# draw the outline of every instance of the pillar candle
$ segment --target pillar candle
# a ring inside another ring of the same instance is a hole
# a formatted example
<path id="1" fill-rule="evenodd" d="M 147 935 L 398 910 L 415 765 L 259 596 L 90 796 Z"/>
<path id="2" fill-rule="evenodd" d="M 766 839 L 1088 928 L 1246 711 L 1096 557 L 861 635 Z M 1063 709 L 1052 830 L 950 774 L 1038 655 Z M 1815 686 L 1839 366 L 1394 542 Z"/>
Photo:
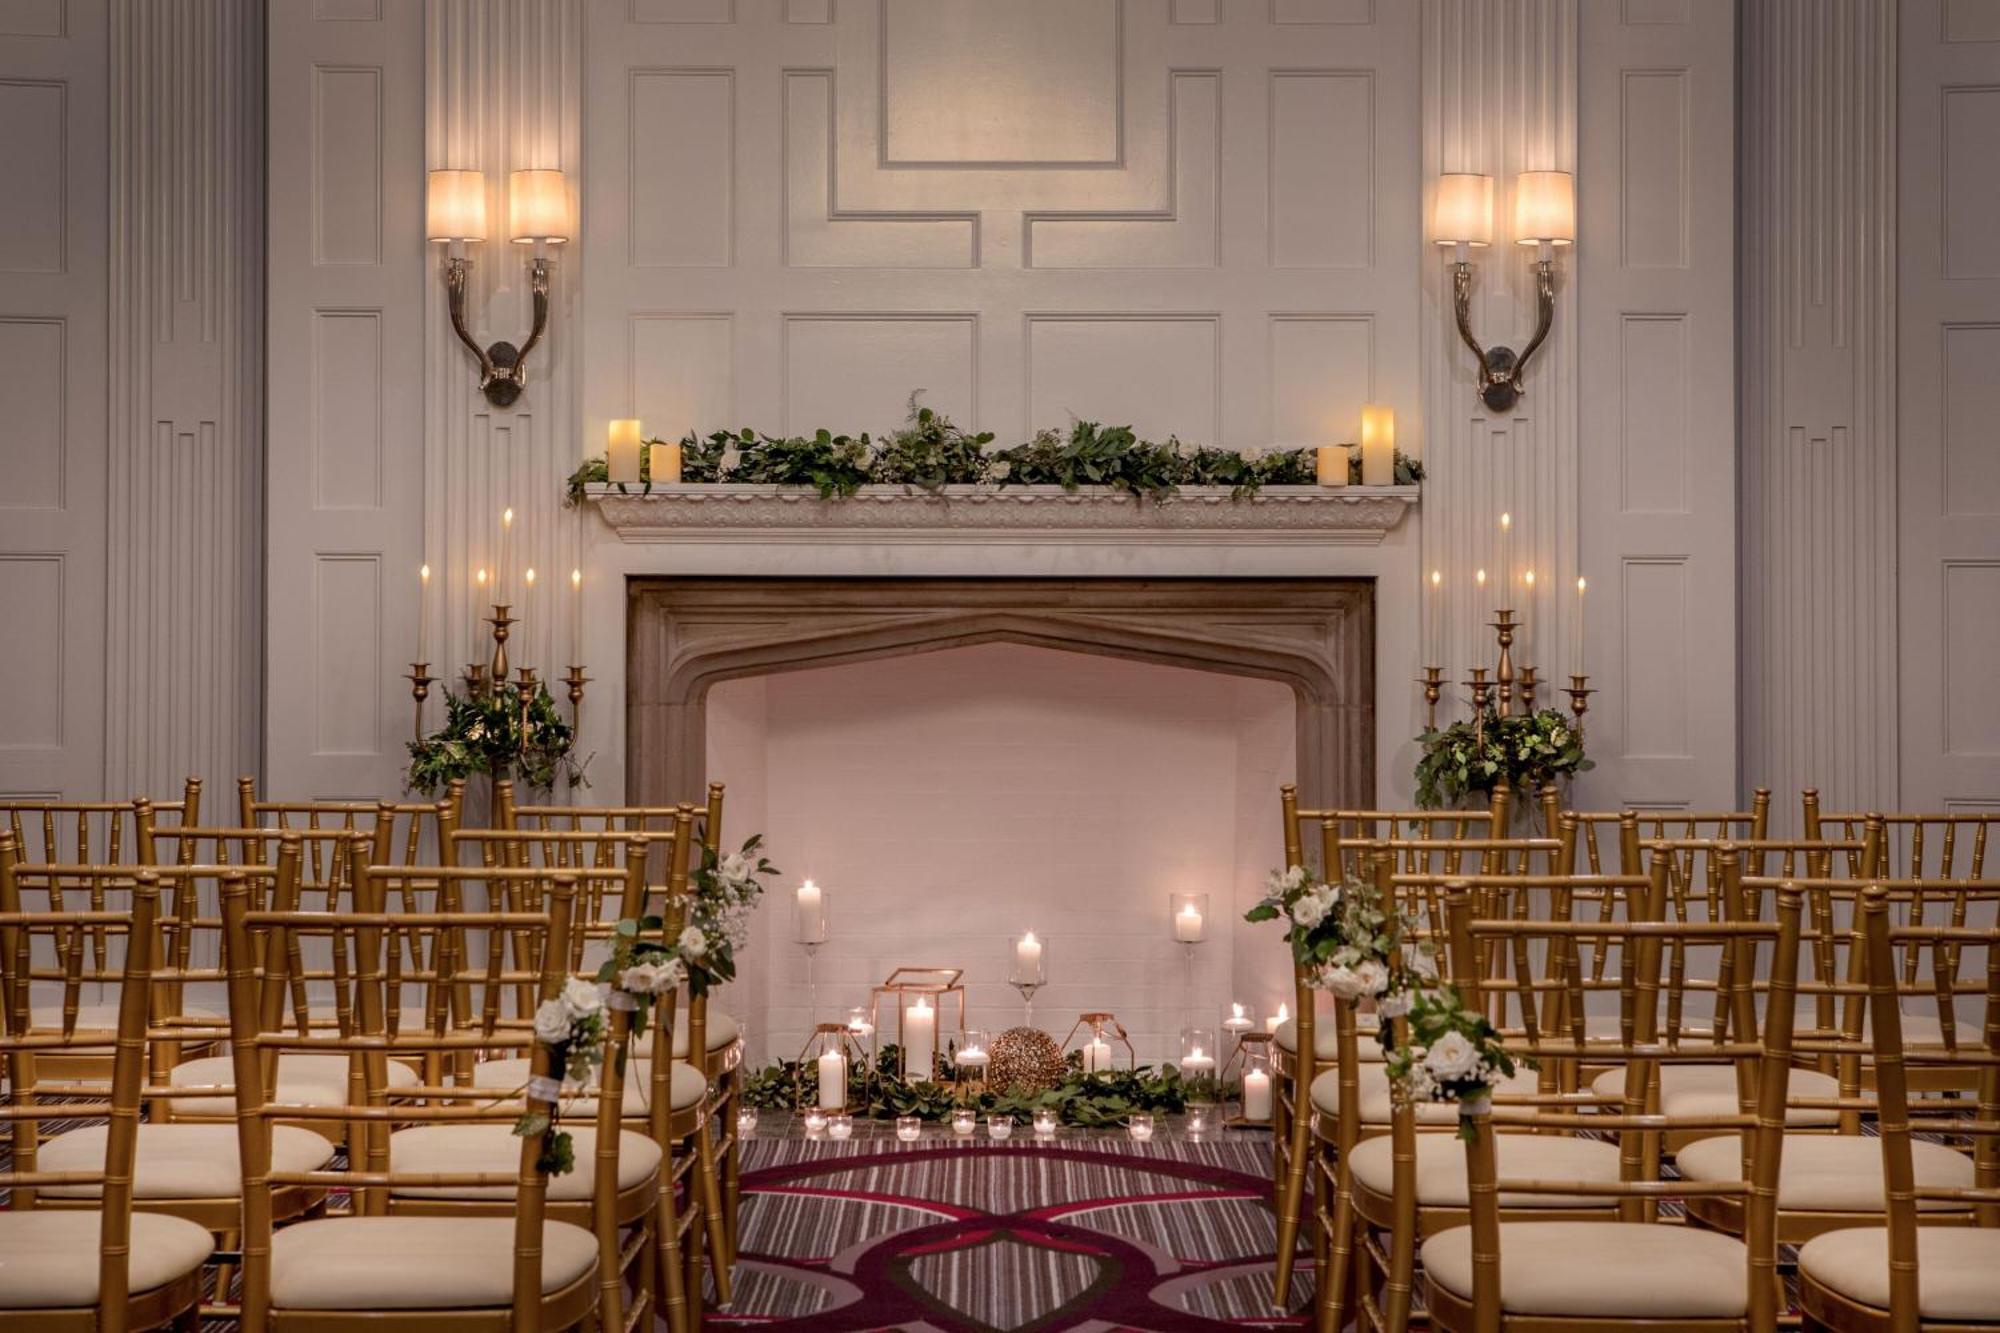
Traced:
<path id="1" fill-rule="evenodd" d="M 1281 1002 L 1275 1013 L 1268 1017 L 1266 1021 L 1266 1031 L 1275 1034 L 1280 1027 L 1289 1020 L 1288 1005 Z"/>
<path id="2" fill-rule="evenodd" d="M 934 1076 L 936 1049 L 936 1011 L 926 997 L 919 996 L 905 1012 L 904 1030 L 905 1046 L 905 1081 L 929 1081 Z"/>
<path id="3" fill-rule="evenodd" d="M 1511 537 L 1512 521 L 1510 512 L 1503 512 L 1500 516 L 1499 564 L 1498 575 L 1503 597 L 1511 597 L 1512 590 Z"/>
<path id="4" fill-rule="evenodd" d="M 1244 1076 L 1242 1100 L 1244 1120 L 1256 1123 L 1266 1122 L 1271 1118 L 1272 1102 L 1272 1092 L 1270 1075 L 1261 1069 L 1252 1069 Z"/>
<path id="5" fill-rule="evenodd" d="M 610 422 L 608 430 L 607 459 L 607 477 L 612 483 L 638 483 L 640 471 L 641 423 L 638 419 L 618 419 Z"/>
<path id="6" fill-rule="evenodd" d="M 796 941 L 803 943 L 815 944 L 823 942 L 825 938 L 821 913 L 822 907 L 822 892 L 814 882 L 808 879 L 796 890 Z"/>
<path id="7" fill-rule="evenodd" d="M 1032 932 L 1028 932 L 1015 946 L 1016 958 L 1016 971 L 1018 978 L 1024 981 L 1031 981 L 1039 974 L 1042 952 L 1042 945 L 1036 938 Z"/>
<path id="8" fill-rule="evenodd" d="M 1376 405 L 1370 405 L 1363 408 L 1361 436 L 1363 484 L 1370 486 L 1388 486 L 1394 483 L 1394 414 L 1392 408 Z"/>
<path id="9" fill-rule="evenodd" d="M 667 443 L 657 443 L 650 446 L 649 455 L 649 471 L 651 484 L 679 484 L 682 474 L 682 445 L 677 442 Z"/>
<path id="10" fill-rule="evenodd" d="M 1317 448 L 1316 461 L 1318 484 L 1324 487 L 1341 487 L 1347 485 L 1349 469 L 1349 449 L 1342 445 L 1322 445 Z"/>
<path id="11" fill-rule="evenodd" d="M 1082 1050 L 1082 1063 L 1084 1072 L 1095 1072 L 1111 1070 L 1111 1049 L 1108 1042 L 1099 1037 L 1093 1037 Z"/>
<path id="12" fill-rule="evenodd" d="M 817 1066 L 818 1074 L 818 1107 L 827 1110 L 839 1110 L 845 1107 L 847 1088 L 847 1063 L 843 1054 L 837 1049 L 827 1051 L 819 1057 Z"/>
<path id="13" fill-rule="evenodd" d="M 1175 938 L 1181 942 L 1200 942 L 1203 937 L 1204 918 L 1194 903 L 1183 904 L 1174 919 Z"/>

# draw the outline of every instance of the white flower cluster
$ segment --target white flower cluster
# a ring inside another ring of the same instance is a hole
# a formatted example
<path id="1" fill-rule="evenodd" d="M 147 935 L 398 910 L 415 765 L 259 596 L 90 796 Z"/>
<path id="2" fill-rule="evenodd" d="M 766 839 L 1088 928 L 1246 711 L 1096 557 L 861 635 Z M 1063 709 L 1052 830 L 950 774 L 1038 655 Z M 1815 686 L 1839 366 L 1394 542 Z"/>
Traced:
<path id="1" fill-rule="evenodd" d="M 1456 1030 L 1448 1030 L 1427 1047 L 1410 1050 L 1410 1067 L 1402 1082 L 1405 1096 L 1414 1101 L 1431 1101 L 1453 1099 L 1444 1089 L 1447 1084 L 1458 1085 L 1455 1099 L 1464 1100 L 1472 1091 L 1462 1086 L 1468 1083 L 1482 1084 L 1489 1090 L 1500 1080 L 1500 1073 L 1485 1057 L 1478 1045 Z"/>
<path id="2" fill-rule="evenodd" d="M 571 977 L 556 997 L 545 1001 L 536 1009 L 533 1025 L 536 1037 L 545 1044 L 556 1046 L 567 1045 L 564 1075 L 568 1081 L 581 1081 L 601 1062 L 603 1055 L 603 1014 L 605 1006 L 605 990 L 596 982 Z"/>
<path id="3" fill-rule="evenodd" d="M 1350 966 L 1337 962 L 1321 969 L 1316 979 L 1317 986 L 1344 1000 L 1380 999 L 1388 990 L 1392 978 L 1386 964 L 1369 957 Z"/>
<path id="4" fill-rule="evenodd" d="M 1306 890 L 1288 909 L 1289 915 L 1296 926 L 1307 931 L 1317 928 L 1337 909 L 1340 899 L 1339 889 L 1329 884 L 1322 883 Z"/>
<path id="5" fill-rule="evenodd" d="M 681 985 L 685 977 L 685 968 L 677 958 L 666 957 L 658 961 L 639 961 L 624 969 L 618 976 L 618 985 L 624 991 L 635 996 L 660 997 L 670 993 Z"/>
<path id="6" fill-rule="evenodd" d="M 746 948 L 750 934 L 750 915 L 763 889 L 756 876 L 756 861 L 742 853 L 732 852 L 720 857 L 712 875 L 712 890 L 701 897 L 695 909 L 701 928 L 689 927 L 704 942 L 702 950 L 690 950 L 683 939 L 682 951 L 692 958 L 699 959 L 706 951 L 706 934 L 717 935 L 728 943 L 733 953 Z"/>
<path id="7" fill-rule="evenodd" d="M 1267 898 L 1280 898 L 1303 887 L 1308 880 L 1308 873 L 1303 866 L 1294 865 L 1283 871 L 1272 871 L 1267 879 Z"/>

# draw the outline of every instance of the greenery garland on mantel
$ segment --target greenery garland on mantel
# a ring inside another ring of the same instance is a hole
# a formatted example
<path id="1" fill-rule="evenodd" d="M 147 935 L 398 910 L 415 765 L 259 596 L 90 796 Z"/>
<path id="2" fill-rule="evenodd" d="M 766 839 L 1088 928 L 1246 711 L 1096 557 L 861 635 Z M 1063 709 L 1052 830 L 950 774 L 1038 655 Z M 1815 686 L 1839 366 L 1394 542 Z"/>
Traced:
<path id="1" fill-rule="evenodd" d="M 1046 428 L 1024 444 L 992 451 L 993 434 L 966 432 L 942 413 L 921 405 L 913 393 L 905 426 L 879 438 L 818 430 L 811 435 L 778 437 L 747 429 L 684 437 L 681 480 L 685 483 L 757 483 L 810 487 L 828 501 L 853 495 L 864 485 L 902 485 L 935 495 L 952 485 L 1100 487 L 1158 501 L 1170 499 L 1181 486 L 1228 487 L 1234 499 L 1246 497 L 1265 485 L 1309 485 L 1317 482 L 1317 455 L 1313 447 L 1252 452 L 1140 439 L 1131 428 L 1076 420 L 1066 432 Z M 583 502 L 588 485 L 609 483 L 607 460 L 598 456 L 587 460 L 568 479 L 567 505 Z M 1415 485 L 1424 479 L 1423 464 L 1395 451 L 1394 484 Z M 641 449 L 639 494 L 651 493 L 650 448 Z M 1349 458 L 1349 483 L 1361 483 L 1359 455 Z"/>

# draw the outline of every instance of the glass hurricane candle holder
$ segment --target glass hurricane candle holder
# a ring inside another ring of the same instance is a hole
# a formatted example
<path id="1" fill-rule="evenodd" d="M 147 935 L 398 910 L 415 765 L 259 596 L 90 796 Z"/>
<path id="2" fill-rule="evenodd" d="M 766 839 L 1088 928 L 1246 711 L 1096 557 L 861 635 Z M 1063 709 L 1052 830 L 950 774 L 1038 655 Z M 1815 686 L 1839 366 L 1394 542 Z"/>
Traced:
<path id="1" fill-rule="evenodd" d="M 922 1136 L 922 1119 L 916 1116 L 900 1116 L 895 1123 L 896 1138 L 903 1142 L 915 1142 Z"/>
<path id="2" fill-rule="evenodd" d="M 874 1035 L 875 1026 L 866 1007 L 857 1006 L 848 1010 L 845 1022 L 847 1029 L 858 1040 L 864 1041 Z"/>
<path id="3" fill-rule="evenodd" d="M 967 1097 L 974 1095 L 983 1085 L 990 1060 L 991 1042 L 989 1034 L 983 1030 L 967 1029 L 954 1034 L 951 1057 L 954 1081 L 959 1091 Z"/>
<path id="4" fill-rule="evenodd" d="M 1033 1130 L 1038 1137 L 1047 1137 L 1055 1134 L 1059 1123 L 1056 1111 L 1051 1108 L 1038 1108 L 1033 1113 Z"/>
<path id="5" fill-rule="evenodd" d="M 951 1123 L 954 1134 L 962 1136 L 969 1136 L 976 1130 L 978 1119 L 977 1112 L 969 1107 L 961 1107 L 954 1110 L 952 1114 Z"/>
<path id="6" fill-rule="evenodd" d="M 1032 1008 L 1033 996 L 1046 982 L 1045 945 L 1032 930 L 1010 943 L 1011 955 L 1009 981 L 1024 998 L 1024 1026 L 1033 1027 Z"/>
<path id="7" fill-rule="evenodd" d="M 1198 1104 L 1190 1104 L 1185 1121 L 1185 1129 L 1191 1135 L 1201 1135 L 1210 1128 L 1210 1122 L 1214 1113 L 1211 1107 Z"/>
<path id="8" fill-rule="evenodd" d="M 1173 938 L 1179 943 L 1191 945 L 1201 943 L 1206 937 L 1206 927 L 1209 915 L 1209 895 L 1205 893 L 1170 892 L 1170 924 Z"/>
<path id="9" fill-rule="evenodd" d="M 1010 1137 L 1014 1126 L 1011 1116 L 1005 1115 L 994 1115 L 989 1117 L 987 1123 L 989 1137 L 993 1140 L 1004 1140 Z"/>
<path id="10" fill-rule="evenodd" d="M 1079 1071 L 1088 1074 L 1107 1073 L 1119 1068 L 1136 1068 L 1137 1060 L 1128 1033 L 1115 1015 L 1105 1010 L 1082 1013 L 1064 1041 L 1066 1052 L 1074 1051 Z"/>
<path id="11" fill-rule="evenodd" d="M 1218 1046 L 1214 1029 L 1191 1027 L 1182 1031 L 1178 1064 L 1189 1103 L 1213 1103 L 1216 1099 L 1219 1065 Z"/>
<path id="12" fill-rule="evenodd" d="M 1150 1113 L 1134 1113 L 1129 1117 L 1128 1128 L 1130 1136 L 1134 1141 L 1145 1142 L 1153 1137 L 1155 1126 L 1154 1116 Z"/>
<path id="13" fill-rule="evenodd" d="M 1273 1101 L 1273 1083 L 1267 1042 L 1243 1047 L 1245 1054 L 1241 1088 L 1242 1121 L 1249 1124 L 1267 1124 L 1271 1121 Z"/>
<path id="14" fill-rule="evenodd" d="M 829 1115 L 827 1119 L 826 1131 L 832 1140 L 846 1140 L 852 1136 L 854 1125 L 852 1114 L 842 1112 Z"/>

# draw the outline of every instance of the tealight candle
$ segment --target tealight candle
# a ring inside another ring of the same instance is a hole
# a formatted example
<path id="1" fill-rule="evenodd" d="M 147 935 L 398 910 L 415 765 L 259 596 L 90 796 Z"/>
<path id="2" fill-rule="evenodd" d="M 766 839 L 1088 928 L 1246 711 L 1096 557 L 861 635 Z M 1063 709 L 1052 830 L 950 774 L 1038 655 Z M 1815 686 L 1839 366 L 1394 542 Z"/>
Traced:
<path id="1" fill-rule="evenodd" d="M 910 1142 L 919 1140 L 922 1130 L 922 1122 L 919 1116 L 903 1116 L 896 1119 L 895 1126 L 896 1136 L 899 1141 Z"/>
<path id="2" fill-rule="evenodd" d="M 954 1055 L 955 1062 L 958 1066 L 982 1069 L 990 1063 L 990 1056 L 984 1048 L 976 1045 L 968 1045 L 958 1050 Z"/>
<path id="3" fill-rule="evenodd" d="M 1147 1113 L 1135 1113 L 1129 1119 L 1128 1126 L 1130 1135 L 1133 1140 L 1143 1142 L 1152 1139 L 1155 1127 L 1153 1114 Z"/>
<path id="4" fill-rule="evenodd" d="M 1204 1107 L 1189 1107 L 1185 1125 L 1186 1130 L 1191 1134 L 1200 1134 L 1206 1131 L 1208 1127 L 1208 1112 Z"/>
<path id="5" fill-rule="evenodd" d="M 809 1135 L 816 1135 L 826 1130 L 828 1123 L 828 1115 L 823 1111 L 815 1107 L 807 1110 L 805 1117 L 805 1126 Z"/>
<path id="6" fill-rule="evenodd" d="M 835 1140 L 845 1140 L 851 1137 L 853 1130 L 853 1117 L 845 1112 L 828 1116 L 826 1129 L 830 1137 Z"/>
<path id="7" fill-rule="evenodd" d="M 1000 1115 L 993 1115 L 987 1120 L 989 1137 L 994 1140 L 1004 1140 L 1010 1137 L 1013 1127 L 1013 1122 L 1010 1116 Z"/>
<path id="8" fill-rule="evenodd" d="M 1207 1073 L 1215 1067 L 1215 1061 L 1213 1057 L 1205 1053 L 1202 1047 L 1195 1045 L 1188 1054 L 1182 1057 L 1179 1063 L 1185 1078 Z"/>
<path id="9" fill-rule="evenodd" d="M 866 1009 L 858 1007 L 849 1011 L 846 1021 L 847 1030 L 859 1037 L 865 1037 L 874 1034 L 875 1027 Z"/>
<path id="10" fill-rule="evenodd" d="M 977 1115 L 973 1109 L 960 1107 L 954 1110 L 952 1116 L 952 1129 L 956 1135 L 972 1135 L 977 1125 Z"/>
<path id="11" fill-rule="evenodd" d="M 1056 1132 L 1058 1121 L 1056 1112 L 1050 1108 L 1037 1108 L 1033 1114 L 1033 1131 L 1039 1136 L 1050 1136 Z"/>
<path id="12" fill-rule="evenodd" d="M 739 1138 L 746 1138 L 755 1132 L 758 1122 L 758 1112 L 753 1108 L 746 1107 L 738 1112 L 736 1120 L 736 1127 Z"/>

